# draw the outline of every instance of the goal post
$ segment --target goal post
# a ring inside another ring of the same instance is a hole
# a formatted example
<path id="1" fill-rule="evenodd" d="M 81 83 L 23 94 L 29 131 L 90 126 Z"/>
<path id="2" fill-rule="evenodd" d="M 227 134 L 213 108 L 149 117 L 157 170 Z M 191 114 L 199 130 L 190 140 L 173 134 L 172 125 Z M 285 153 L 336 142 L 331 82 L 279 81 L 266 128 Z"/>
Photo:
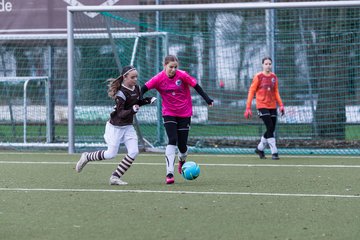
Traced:
<path id="1" fill-rule="evenodd" d="M 50 113 L 52 112 L 52 106 L 50 102 L 50 91 L 48 77 L 44 76 L 32 77 L 34 76 L 24 77 L 0 77 L 0 83 L 1 87 L 4 91 L 3 96 L 7 106 L 2 105 L 1 115 L 1 121 L 4 125 L 8 122 L 12 126 L 9 135 L 18 136 L 16 126 L 19 126 L 22 121 L 22 143 L 25 145 L 32 142 L 37 142 L 50 143 L 52 138 L 53 119 Z M 35 137 L 34 133 L 30 133 L 29 126 L 31 124 L 33 129 L 37 125 L 39 126 L 44 125 L 46 129 L 44 133 Z M 14 143 L 0 143 L 0 146 L 12 146 L 17 145 Z M 31 136 L 31 140 L 27 139 Z"/>
<path id="2" fill-rule="evenodd" d="M 74 56 L 75 46 L 74 41 L 78 40 L 83 41 L 89 40 L 90 41 L 99 40 L 103 42 L 109 41 L 106 44 L 110 45 L 114 60 L 114 66 L 117 70 L 117 77 L 121 72 L 121 62 L 118 51 L 118 45 L 121 45 L 121 41 L 126 39 L 127 45 L 130 49 L 130 57 L 125 65 L 134 65 L 138 52 L 138 47 L 140 39 L 155 39 L 156 44 L 156 48 L 161 49 L 161 52 L 157 52 L 157 59 L 161 59 L 165 57 L 167 53 L 167 32 L 139 32 L 125 33 L 113 32 L 114 30 L 109 25 L 108 21 L 104 24 L 107 25 L 100 28 L 101 33 L 95 33 L 93 32 L 85 33 L 80 29 L 78 27 L 78 33 L 75 33 L 72 27 L 72 19 L 70 14 L 68 14 L 68 40 L 68 56 L 73 56 L 68 58 L 68 140 L 69 138 L 68 147 L 68 153 L 74 153 L 76 145 L 86 148 L 86 144 L 81 143 L 77 144 L 75 141 L 75 110 L 76 104 L 75 102 L 74 85 L 75 78 L 74 74 L 75 70 Z M 139 126 L 137 116 L 134 116 L 134 126 L 138 135 L 141 149 L 145 150 L 146 145 L 153 147 L 152 143 L 142 136 Z M 162 142 L 163 134 L 163 128 L 160 120 L 157 121 L 157 142 Z M 158 60 L 152 67 L 154 72 L 159 70 L 161 65 Z M 161 100 L 159 96 L 156 97 L 160 100 L 156 102 L 157 108 L 161 108 Z M 116 77 L 114 76 L 104 76 L 103 81 L 111 77 Z M 109 14 L 106 15 L 111 18 L 114 17 Z M 94 146 L 90 142 L 89 147 Z M 107 91 L 104 87 L 103 92 Z M 109 112 L 103 114 L 109 115 Z M 161 39 L 161 43 L 157 41 Z M 142 115 L 141 113 L 136 115 Z M 83 30 L 87 31 L 88 29 Z"/>
<path id="3" fill-rule="evenodd" d="M 215 101 L 214 108 L 209 109 L 196 92 L 192 92 L 194 111 L 189 139 L 189 150 L 195 152 L 238 153 L 252 153 L 265 128 L 260 119 L 245 120 L 242 116 L 249 87 L 253 76 L 261 70 L 261 59 L 265 56 L 273 57 L 273 71 L 278 75 L 281 95 L 285 104 L 286 116 L 278 118 L 276 136 L 281 153 L 298 154 L 359 154 L 360 140 L 360 118 L 357 113 L 360 109 L 360 93 L 358 59 L 360 55 L 359 40 L 360 3 L 356 1 L 323 1 L 319 2 L 274 2 L 164 5 L 84 6 L 68 7 L 68 118 L 69 153 L 75 152 L 76 145 L 97 137 L 85 135 L 83 140 L 76 133 L 81 124 L 76 116 L 77 107 L 86 113 L 92 107 L 111 104 L 103 93 L 91 90 L 93 81 L 99 90 L 100 81 L 115 75 L 119 70 L 119 66 L 132 62 L 139 70 L 140 85 L 162 69 L 161 63 L 165 52 L 179 56 L 180 68 L 189 72 Z M 146 140 L 157 149 L 163 148 L 163 131 L 156 132 L 161 124 L 161 115 L 158 109 L 146 106 L 144 110 L 145 116 L 137 115 L 141 132 Z M 84 119 L 84 123 L 94 126 L 100 110 L 88 114 L 96 119 L 92 123 Z M 158 34 L 165 37 L 151 37 L 145 34 Z M 84 12 L 91 12 L 93 17 L 86 16 Z M 142 36 L 136 40 L 136 33 Z M 109 109 L 100 113 L 106 115 Z M 253 103 L 253 112 L 257 111 Z M 138 50 L 134 51 L 134 44 Z"/>

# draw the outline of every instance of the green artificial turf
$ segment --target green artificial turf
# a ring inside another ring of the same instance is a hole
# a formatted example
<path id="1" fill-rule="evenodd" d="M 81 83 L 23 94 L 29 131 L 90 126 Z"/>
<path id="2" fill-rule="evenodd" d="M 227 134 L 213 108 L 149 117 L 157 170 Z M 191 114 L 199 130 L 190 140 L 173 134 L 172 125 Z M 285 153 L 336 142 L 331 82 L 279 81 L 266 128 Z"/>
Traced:
<path id="1" fill-rule="evenodd" d="M 122 179 L 130 184 L 123 186 L 108 186 L 108 179 L 122 157 L 121 153 L 116 159 L 88 164 L 81 173 L 76 173 L 74 167 L 80 154 L 69 155 L 65 153 L 24 153 L 0 152 L 0 239 L 12 240 L 25 239 L 75 239 L 79 240 L 100 239 L 265 239 L 360 239 L 360 211 L 360 158 L 354 157 L 320 156 L 281 156 L 281 161 L 261 160 L 252 155 L 190 155 L 188 160 L 200 163 L 201 173 L 198 179 L 191 181 L 184 180 L 179 174 L 175 172 L 175 185 L 165 185 L 165 163 L 163 154 L 140 154 L 133 165 Z"/>

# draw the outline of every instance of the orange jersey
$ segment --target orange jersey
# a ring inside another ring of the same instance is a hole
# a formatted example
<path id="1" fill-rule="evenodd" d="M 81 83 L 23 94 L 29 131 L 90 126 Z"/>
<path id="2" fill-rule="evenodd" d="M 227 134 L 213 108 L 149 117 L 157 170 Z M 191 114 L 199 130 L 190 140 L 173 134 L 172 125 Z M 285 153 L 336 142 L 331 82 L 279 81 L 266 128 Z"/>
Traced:
<path id="1" fill-rule="evenodd" d="M 249 89 L 247 101 L 246 108 L 251 108 L 251 103 L 254 96 L 256 93 L 256 108 L 259 109 L 263 108 L 272 109 L 276 109 L 277 106 L 276 103 L 280 106 L 283 105 L 278 89 L 278 79 L 276 75 L 271 72 L 268 76 L 262 72 L 258 72 L 254 77 L 251 85 Z"/>

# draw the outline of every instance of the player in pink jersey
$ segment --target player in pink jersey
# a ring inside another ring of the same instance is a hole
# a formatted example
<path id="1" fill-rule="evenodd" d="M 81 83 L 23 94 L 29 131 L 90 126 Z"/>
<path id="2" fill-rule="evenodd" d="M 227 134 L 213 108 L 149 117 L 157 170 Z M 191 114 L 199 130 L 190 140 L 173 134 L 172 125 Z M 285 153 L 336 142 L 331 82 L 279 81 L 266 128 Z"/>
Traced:
<path id="1" fill-rule="evenodd" d="M 190 90 L 192 86 L 203 98 L 209 106 L 213 106 L 213 101 L 203 90 L 196 80 L 186 72 L 178 69 L 179 62 L 176 56 L 172 55 L 167 55 L 164 60 L 164 70 L 159 73 L 145 83 L 141 90 L 142 95 L 150 89 L 155 89 L 160 93 L 162 100 L 162 114 L 165 128 L 168 138 L 168 144 L 166 147 L 165 155 L 166 165 L 166 183 L 170 184 L 174 183 L 174 166 L 175 162 L 176 148 L 179 150 L 178 157 L 179 162 L 178 167 L 178 171 L 181 175 L 181 166 L 185 163 L 188 150 L 187 145 L 192 113 L 192 102 Z"/>

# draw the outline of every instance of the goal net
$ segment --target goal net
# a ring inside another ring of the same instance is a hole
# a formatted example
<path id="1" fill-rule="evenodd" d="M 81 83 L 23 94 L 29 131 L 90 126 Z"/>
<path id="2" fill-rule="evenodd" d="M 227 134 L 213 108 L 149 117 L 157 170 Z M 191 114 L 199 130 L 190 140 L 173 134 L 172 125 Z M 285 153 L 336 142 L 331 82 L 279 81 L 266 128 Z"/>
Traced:
<path id="1" fill-rule="evenodd" d="M 121 6 L 111 7 L 68 7 L 69 53 L 69 86 L 74 86 L 69 99 L 73 98 L 73 108 L 70 103 L 69 139 L 70 147 L 82 142 L 94 143 L 101 141 L 104 127 L 113 103 L 107 96 L 105 80 L 118 75 L 121 66 L 133 63 L 139 71 L 139 84 L 141 85 L 162 69 L 162 58 L 166 53 L 178 55 L 180 68 L 190 73 L 214 100 L 214 108 L 208 108 L 203 100 L 193 91 L 194 114 L 189 139 L 189 145 L 192 152 L 252 153 L 265 129 L 261 120 L 255 116 L 250 121 L 243 118 L 248 89 L 254 75 L 261 70 L 261 60 L 265 55 L 273 58 L 273 71 L 279 76 L 280 92 L 285 104 L 286 115 L 279 118 L 275 135 L 282 153 L 359 154 L 360 124 L 359 67 L 359 40 L 360 3 L 340 2 L 211 4 L 204 5 Z M 152 149 L 159 149 L 166 143 L 158 107 L 146 106 L 137 116 L 141 135 Z M 157 94 L 151 90 L 148 94 Z M 252 111 L 256 113 L 255 104 Z"/>
<path id="2" fill-rule="evenodd" d="M 0 93 L 2 97 L 0 107 L 1 137 L 0 146 L 7 146 L 9 145 L 14 147 L 28 144 L 30 147 L 29 143 L 50 143 L 52 138 L 52 128 L 54 120 L 50 116 L 52 109 L 50 102 L 49 91 L 49 84 L 47 76 L 41 77 L 30 77 L 0 77 Z"/>

